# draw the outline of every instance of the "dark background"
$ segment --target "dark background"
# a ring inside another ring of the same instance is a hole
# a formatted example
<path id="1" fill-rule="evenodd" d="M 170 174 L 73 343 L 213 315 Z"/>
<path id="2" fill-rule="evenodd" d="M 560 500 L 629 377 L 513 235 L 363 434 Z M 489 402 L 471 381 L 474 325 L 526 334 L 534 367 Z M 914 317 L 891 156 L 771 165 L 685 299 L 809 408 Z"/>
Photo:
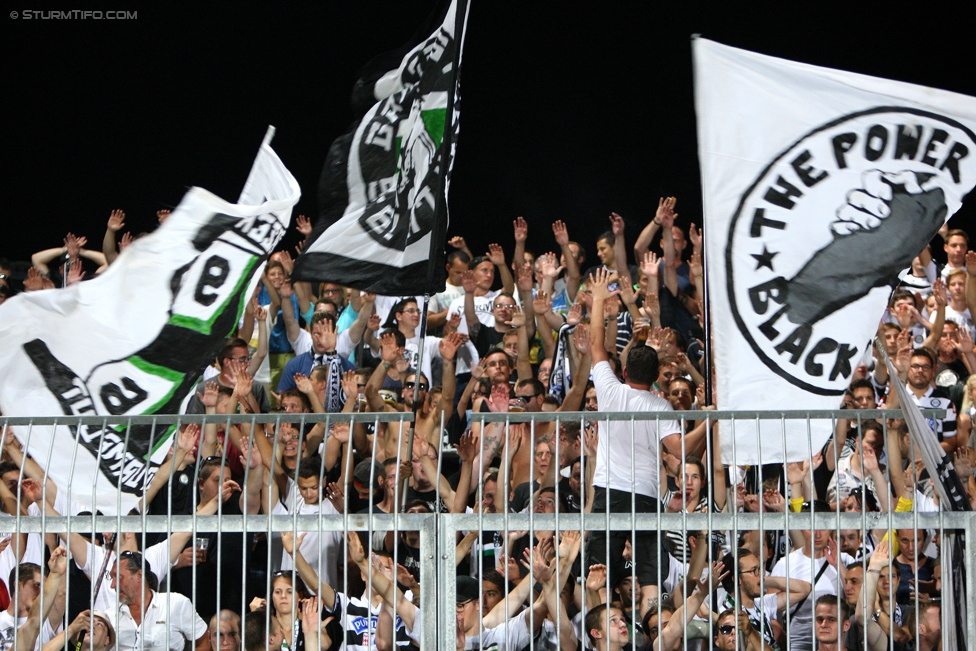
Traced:
<path id="1" fill-rule="evenodd" d="M 127 213 L 126 230 L 152 230 L 157 208 L 176 206 L 188 186 L 199 185 L 229 200 L 236 199 L 268 123 L 278 127 L 273 146 L 301 184 L 303 196 L 295 212 L 316 215 L 316 184 L 329 143 L 351 125 L 349 96 L 358 68 L 379 52 L 404 44 L 434 3 L 364 0 L 284 6 L 250 2 L 188 7 L 173 3 L 150 6 L 86 6 L 81 8 L 138 11 L 136 20 L 28 20 L 6 16 L 4 72 L 7 120 L 3 135 L 8 166 L 0 257 L 25 260 L 33 251 L 60 245 L 67 231 L 89 237 L 89 248 L 99 249 L 109 210 L 122 207 Z M 461 132 L 452 185 L 450 234 L 464 234 L 477 255 L 496 240 L 512 252 L 511 219 L 523 214 L 530 224 L 529 250 L 554 250 L 550 222 L 563 219 L 594 261 L 596 235 L 607 228 L 611 209 L 627 217 L 629 244 L 652 215 L 660 194 L 678 195 L 679 224 L 702 221 L 693 99 L 690 36 L 695 33 L 734 46 L 811 63 L 976 95 L 970 21 L 952 13 L 850 3 L 841 13 L 825 7 L 777 3 L 740 5 L 685 2 L 661 8 L 634 2 L 507 2 L 472 0 L 463 62 Z M 973 232 L 974 201 L 971 197 L 951 223 Z M 292 231 L 283 244 L 291 247 L 300 238 Z"/>

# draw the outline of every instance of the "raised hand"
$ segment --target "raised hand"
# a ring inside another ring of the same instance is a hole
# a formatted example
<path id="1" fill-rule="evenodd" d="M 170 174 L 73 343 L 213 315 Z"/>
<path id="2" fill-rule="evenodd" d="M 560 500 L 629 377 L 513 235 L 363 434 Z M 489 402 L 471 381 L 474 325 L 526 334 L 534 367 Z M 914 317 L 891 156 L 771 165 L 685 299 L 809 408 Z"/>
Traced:
<path id="1" fill-rule="evenodd" d="M 631 278 L 627 275 L 621 274 L 619 281 L 619 290 L 621 299 L 626 306 L 630 306 L 636 304 L 636 296 Z"/>
<path id="2" fill-rule="evenodd" d="M 192 423 L 185 426 L 183 430 L 178 433 L 177 440 L 177 447 L 189 457 L 193 457 L 195 453 L 201 432 L 200 424 Z"/>
<path id="3" fill-rule="evenodd" d="M 976 275 L 976 251 L 970 250 L 966 252 L 965 261 L 965 265 L 968 275 Z"/>
<path id="4" fill-rule="evenodd" d="M 344 373 L 341 380 L 341 386 L 346 399 L 355 399 L 359 395 L 358 377 L 352 369 Z"/>
<path id="5" fill-rule="evenodd" d="M 252 470 L 261 466 L 262 462 L 262 457 L 260 453 L 260 449 L 255 444 L 252 448 L 248 438 L 242 438 L 239 445 L 240 451 L 240 462 L 246 467 Z"/>
<path id="6" fill-rule="evenodd" d="M 490 410 L 497 413 L 502 412 L 507 412 L 509 409 L 509 386 L 506 384 L 493 385 L 488 401 L 488 405 Z"/>
<path id="7" fill-rule="evenodd" d="M 576 349 L 580 354 L 587 355 L 590 353 L 590 332 L 589 325 L 581 323 L 574 328 L 573 335 L 573 342 Z"/>
<path id="8" fill-rule="evenodd" d="M 787 464 L 787 480 L 789 484 L 797 484 L 802 482 L 802 481 L 809 473 L 810 462 L 806 460 L 802 462 L 791 462 Z"/>
<path id="9" fill-rule="evenodd" d="M 463 343 L 461 335 L 455 331 L 447 334 L 442 338 L 439 344 L 439 351 L 443 360 L 451 360 L 455 359 L 458 350 Z"/>
<path id="10" fill-rule="evenodd" d="M 691 223 L 689 230 L 689 240 L 692 244 L 695 251 L 701 251 L 703 239 L 702 237 L 702 233 L 697 227 L 695 223 Z"/>
<path id="11" fill-rule="evenodd" d="M 598 451 L 599 434 L 598 429 L 594 427 L 595 428 L 586 428 L 584 432 L 584 445 L 583 450 L 586 457 L 595 459 Z"/>
<path id="12" fill-rule="evenodd" d="M 654 221 L 664 228 L 671 228 L 677 215 L 674 211 L 674 207 L 676 203 L 676 198 L 672 196 L 670 197 L 664 197 L 660 198 Z"/>
<path id="13" fill-rule="evenodd" d="M 472 380 L 478 380 L 483 377 L 484 377 L 487 372 L 487 361 L 485 358 L 481 358 L 479 362 L 476 366 L 472 368 L 471 372 Z"/>
<path id="14" fill-rule="evenodd" d="M 278 260 L 282 265 L 286 275 L 290 275 L 292 272 L 294 264 L 290 254 L 288 251 L 278 251 L 271 256 L 271 260 Z"/>
<path id="15" fill-rule="evenodd" d="M 477 455 L 480 449 L 479 444 L 480 438 L 469 428 L 461 437 L 459 443 L 454 445 L 462 462 L 468 462 L 473 460 Z"/>
<path id="16" fill-rule="evenodd" d="M 66 284 L 69 286 L 77 283 L 84 279 L 85 273 L 82 267 L 81 259 L 76 258 L 68 264 L 68 269 L 66 279 Z"/>
<path id="17" fill-rule="evenodd" d="M 605 300 L 617 294 L 617 291 L 611 291 L 607 288 L 610 283 L 610 272 L 604 268 L 600 268 L 590 275 L 588 286 L 594 299 L 601 298 Z"/>
<path id="18" fill-rule="evenodd" d="M 295 226 L 296 230 L 306 238 L 311 234 L 313 229 L 310 220 L 304 215 L 298 215 L 296 219 Z"/>
<path id="19" fill-rule="evenodd" d="M 237 374 L 235 384 L 235 393 L 239 399 L 246 399 L 251 393 L 253 385 L 253 379 L 247 369 L 240 369 Z"/>
<path id="20" fill-rule="evenodd" d="M 161 225 L 167 220 L 171 213 L 171 210 L 167 209 L 157 210 L 156 214 L 158 222 Z"/>
<path id="21" fill-rule="evenodd" d="M 558 220 L 551 225 L 556 242 L 560 247 L 568 245 L 570 240 L 566 226 L 561 220 Z"/>
<path id="22" fill-rule="evenodd" d="M 331 436 L 341 443 L 349 443 L 350 423 L 346 422 L 333 422 L 331 425 Z"/>
<path id="23" fill-rule="evenodd" d="M 107 224 L 107 229 L 113 232 L 117 232 L 124 227 L 125 215 L 124 211 L 117 209 L 111 211 Z"/>
<path id="24" fill-rule="evenodd" d="M 453 236 L 446 242 L 451 246 L 458 249 L 467 249 L 467 245 L 464 237 L 460 236 Z"/>
<path id="25" fill-rule="evenodd" d="M 522 216 L 518 216 L 513 222 L 514 232 L 514 238 L 516 243 L 522 242 L 523 244 L 527 239 L 528 225 Z"/>
<path id="26" fill-rule="evenodd" d="M 474 271 L 472 270 L 467 270 L 461 273 L 461 281 L 463 289 L 467 293 L 472 293 L 476 290 L 477 286 Z"/>
<path id="27" fill-rule="evenodd" d="M 701 255 L 696 252 L 692 254 L 689 265 L 689 269 L 692 283 L 694 283 L 697 278 L 703 278 L 703 265 Z"/>
<path id="28" fill-rule="evenodd" d="M 505 256 L 504 251 L 500 245 L 496 243 L 493 243 L 488 245 L 488 251 L 486 254 L 492 263 L 497 266 L 504 266 L 505 262 Z"/>
<path id="29" fill-rule="evenodd" d="M 625 223 L 623 218 L 618 214 L 613 211 L 609 217 L 611 224 L 611 228 L 614 235 L 617 238 L 623 237 L 625 229 Z"/>
<path id="30" fill-rule="evenodd" d="M 509 321 L 504 322 L 513 328 L 517 328 L 525 325 L 526 317 L 520 306 L 516 305 L 513 308 L 512 315 Z"/>
<path id="31" fill-rule="evenodd" d="M 533 309 L 536 314 L 544 314 L 550 311 L 552 307 L 552 302 L 548 295 L 545 291 L 539 290 L 533 300 Z"/>
<path id="32" fill-rule="evenodd" d="M 945 283 L 942 278 L 937 278 L 933 284 L 933 295 L 936 301 L 937 307 L 945 307 L 948 305 L 948 301 Z"/>
<path id="33" fill-rule="evenodd" d="M 596 592 L 607 587 L 607 569 L 605 565 L 601 564 L 595 564 L 589 566 L 585 581 L 585 589 Z"/>
<path id="34" fill-rule="evenodd" d="M 294 291 L 290 280 L 284 280 L 278 288 L 279 295 L 283 300 L 283 302 L 287 302 L 283 299 L 289 299 L 294 293 Z"/>
<path id="35" fill-rule="evenodd" d="M 651 280 L 658 278 L 660 269 L 659 264 L 660 259 L 657 254 L 651 251 L 647 251 L 644 255 L 643 259 L 641 262 L 640 270 Z"/>
<path id="36" fill-rule="evenodd" d="M 785 512 L 786 508 L 786 501 L 784 496 L 777 489 L 768 489 L 763 492 L 763 503 L 765 510 L 773 512 Z"/>
<path id="37" fill-rule="evenodd" d="M 132 236 L 130 232 L 124 233 L 119 242 L 118 247 L 120 252 L 124 250 L 129 246 L 130 246 L 133 240 Z"/>
<path id="38" fill-rule="evenodd" d="M 569 308 L 566 319 L 566 323 L 571 326 L 576 326 L 582 321 L 583 313 L 583 308 L 580 302 L 575 303 Z"/>
<path id="39" fill-rule="evenodd" d="M 297 372 L 293 377 L 297 389 L 304 394 L 314 393 L 314 388 L 309 378 L 303 374 Z"/>
<path id="40" fill-rule="evenodd" d="M 87 238 L 83 236 L 81 237 L 76 237 L 73 233 L 68 233 L 64 240 L 65 248 L 68 255 L 69 259 L 74 260 L 79 256 L 81 250 L 87 242 Z"/>
<path id="41" fill-rule="evenodd" d="M 216 407 L 219 390 L 219 385 L 215 382 L 212 381 L 205 384 L 204 393 L 197 392 L 197 396 L 204 407 Z"/>

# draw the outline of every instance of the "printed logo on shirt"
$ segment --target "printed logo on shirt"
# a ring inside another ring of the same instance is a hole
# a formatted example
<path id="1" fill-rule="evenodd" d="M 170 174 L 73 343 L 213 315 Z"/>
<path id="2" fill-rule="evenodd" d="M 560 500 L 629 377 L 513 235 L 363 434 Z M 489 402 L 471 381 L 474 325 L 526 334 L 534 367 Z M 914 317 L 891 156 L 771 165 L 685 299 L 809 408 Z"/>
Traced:
<path id="1" fill-rule="evenodd" d="M 870 342 L 851 338 L 851 323 L 862 321 L 866 308 L 886 302 L 900 275 L 941 226 L 976 181 L 976 136 L 969 128 L 947 117 L 912 108 L 880 107 L 840 117 L 815 128 L 773 159 L 743 195 L 731 223 L 725 254 L 728 295 L 735 323 L 757 356 L 768 368 L 796 386 L 821 395 L 840 395 L 849 383 L 856 364 Z"/>

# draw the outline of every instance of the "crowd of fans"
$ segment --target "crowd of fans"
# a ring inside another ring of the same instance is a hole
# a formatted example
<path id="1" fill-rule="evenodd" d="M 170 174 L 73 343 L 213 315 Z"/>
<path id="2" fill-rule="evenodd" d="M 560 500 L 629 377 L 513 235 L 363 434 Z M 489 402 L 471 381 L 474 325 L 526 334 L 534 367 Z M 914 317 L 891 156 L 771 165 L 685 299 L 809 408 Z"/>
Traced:
<path id="1" fill-rule="evenodd" d="M 424 297 L 383 297 L 330 283 L 292 282 L 292 257 L 284 250 L 273 255 L 239 325 L 184 406 L 187 413 L 214 415 L 204 426 L 184 425 L 139 505 L 149 515 L 321 514 L 460 513 L 650 513 L 939 511 L 939 498 L 902 420 L 867 418 L 853 411 L 814 458 L 798 463 L 737 467 L 721 457 L 721 431 L 707 418 L 704 296 L 701 229 L 676 225 L 675 198 L 664 198 L 629 252 L 623 218 L 613 213 L 595 248 L 572 241 L 562 221 L 551 224 L 557 254 L 527 252 L 528 223 L 515 219 L 513 255 L 496 243 L 477 256 L 460 236 L 448 240 L 447 286 L 424 306 Z M 483 649 L 942 649 L 942 531 L 920 529 L 707 531 L 512 530 L 506 525 L 457 535 L 457 649 Z M 67 498 L 23 450 L 13 427 L 4 429 L 0 498 L 4 515 L 75 515 L 71 534 L 17 534 L 0 543 L 0 651 L 12 648 L 182 649 L 379 648 L 419 646 L 422 613 L 419 536 L 418 531 L 245 533 L 219 530 L 167 535 L 90 531 L 90 514 Z M 843 409 L 898 408 L 891 382 L 903 382 L 918 405 L 947 413 L 929 421 L 976 506 L 975 454 L 971 432 L 976 384 L 972 310 L 976 305 L 976 260 L 964 231 L 943 229 L 895 291 L 877 331 L 900 376 L 892 379 L 878 359 L 863 359 L 843 400 Z M 15 292 L 58 288 L 94 277 L 132 241 L 122 211 L 112 211 L 100 252 L 86 249 L 86 238 L 68 234 L 63 246 L 38 252 L 17 282 L 9 262 L 0 259 L 0 304 Z M 307 423 L 303 413 L 415 413 L 414 423 Z M 484 422 L 482 412 L 554 412 L 549 419 L 528 423 Z M 221 415 L 279 413 L 279 424 L 227 423 Z M 599 412 L 659 413 L 658 420 L 601 420 Z M 300 215 L 296 229 L 308 238 L 312 224 Z M 594 411 L 590 419 L 560 415 Z"/>

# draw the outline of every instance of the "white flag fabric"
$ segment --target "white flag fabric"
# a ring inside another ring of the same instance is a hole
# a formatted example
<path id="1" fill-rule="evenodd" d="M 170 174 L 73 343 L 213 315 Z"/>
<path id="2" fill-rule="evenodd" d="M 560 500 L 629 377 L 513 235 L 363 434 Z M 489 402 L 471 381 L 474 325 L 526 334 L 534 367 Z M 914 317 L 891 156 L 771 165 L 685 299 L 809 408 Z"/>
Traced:
<path id="1" fill-rule="evenodd" d="M 729 325 L 712 329 L 718 407 L 725 410 L 837 409 L 857 364 L 868 349 L 897 278 L 955 211 L 976 182 L 976 98 L 939 90 L 764 56 L 698 38 L 694 40 L 695 96 L 704 205 L 705 243 L 711 322 Z M 778 421 L 762 421 L 758 437 L 755 422 L 735 422 L 735 463 L 749 464 L 807 459 L 819 451 L 832 430 L 829 421 L 814 422 L 808 435 L 806 422 L 783 425 Z M 732 437 L 724 436 L 723 460 L 731 462 Z"/>
<path id="2" fill-rule="evenodd" d="M 93 425 L 22 428 L 17 432 L 28 451 L 75 503 L 89 504 L 107 514 L 124 513 L 134 506 L 170 447 L 174 426 L 126 425 L 125 416 L 178 413 L 179 405 L 236 327 L 253 285 L 271 252 L 289 226 L 292 209 L 300 197 L 299 185 L 265 140 L 238 204 L 231 204 L 200 188 L 192 188 L 165 222 L 153 233 L 132 243 L 100 277 L 68 287 L 20 294 L 0 305 L 0 408 L 5 416 L 105 416 L 104 424 Z"/>
<path id="3" fill-rule="evenodd" d="M 444 290 L 444 247 L 447 229 L 447 197 L 458 129 L 458 80 L 468 0 L 454 0 L 441 13 L 436 29 L 404 54 L 393 70 L 374 60 L 356 86 L 358 96 L 367 91 L 369 108 L 352 133 L 339 138 L 331 147 L 322 173 L 319 192 L 320 213 L 311 242 L 295 263 L 292 279 L 333 282 L 386 296 L 417 295 Z"/>

